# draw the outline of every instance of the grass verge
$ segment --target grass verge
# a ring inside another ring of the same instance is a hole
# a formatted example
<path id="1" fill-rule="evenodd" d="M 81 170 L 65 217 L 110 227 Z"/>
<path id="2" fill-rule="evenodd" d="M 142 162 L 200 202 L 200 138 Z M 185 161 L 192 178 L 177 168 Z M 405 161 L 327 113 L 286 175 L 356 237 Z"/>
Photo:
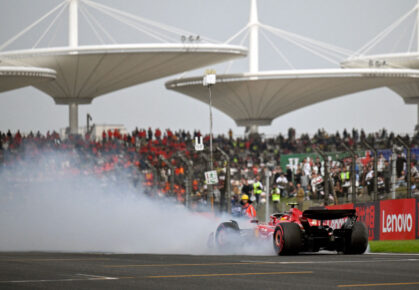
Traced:
<path id="1" fill-rule="evenodd" d="M 370 251 L 370 252 L 375 253 L 379 253 L 383 252 L 390 253 L 419 253 L 419 240 L 396 240 L 392 241 L 369 241 Z"/>

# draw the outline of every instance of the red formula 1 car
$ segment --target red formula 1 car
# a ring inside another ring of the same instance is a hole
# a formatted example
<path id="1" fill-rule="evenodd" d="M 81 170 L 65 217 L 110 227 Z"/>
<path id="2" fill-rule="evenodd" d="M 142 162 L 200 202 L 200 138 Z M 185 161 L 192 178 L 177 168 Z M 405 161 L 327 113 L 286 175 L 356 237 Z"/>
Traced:
<path id="1" fill-rule="evenodd" d="M 240 229 L 238 223 L 234 220 L 221 223 L 217 228 L 214 234 L 210 235 L 211 243 L 215 245 L 221 251 L 230 249 L 240 247 L 240 243 L 251 243 L 263 240 L 267 241 L 272 240 L 274 250 L 279 255 L 285 255 L 296 254 L 300 252 L 316 252 L 323 250 L 342 252 L 346 254 L 363 254 L 367 248 L 368 242 L 368 232 L 366 226 L 361 222 L 357 221 L 356 211 L 352 209 L 336 210 L 321 208 L 312 208 L 303 212 L 298 210 L 293 203 L 290 211 L 285 213 L 277 213 L 270 216 L 270 221 L 266 224 L 255 221 L 250 221 L 253 226 L 246 229 Z M 327 225 L 333 220 L 341 220 L 332 224 L 341 224 L 334 229 Z"/>

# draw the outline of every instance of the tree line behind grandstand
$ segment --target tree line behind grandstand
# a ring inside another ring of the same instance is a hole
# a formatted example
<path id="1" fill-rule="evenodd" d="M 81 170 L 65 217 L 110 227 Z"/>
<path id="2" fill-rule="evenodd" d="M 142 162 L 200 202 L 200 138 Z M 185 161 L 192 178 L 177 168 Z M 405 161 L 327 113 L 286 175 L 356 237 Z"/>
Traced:
<path id="1" fill-rule="evenodd" d="M 98 176 L 103 184 L 118 183 L 122 178 L 127 179 L 146 194 L 154 198 L 174 197 L 181 204 L 186 203 L 186 195 L 189 194 L 190 206 L 197 209 L 212 207 L 216 209 L 226 196 L 226 161 L 218 151 L 214 151 L 214 167 L 218 173 L 220 180 L 213 190 L 205 183 L 204 172 L 208 170 L 208 159 L 209 135 L 202 136 L 205 147 L 204 153 L 194 150 L 194 139 L 202 134 L 198 131 L 190 132 L 182 130 L 176 131 L 144 128 L 135 130 L 129 134 L 121 134 L 117 129 L 104 131 L 100 140 L 94 140 L 89 134 L 70 136 L 64 139 L 56 132 L 38 133 L 0 132 L 0 175 L 6 176 L 8 181 L 7 190 L 9 194 L 13 194 L 13 187 L 30 182 L 44 182 L 50 178 L 49 173 L 59 173 L 62 178 L 66 176 Z M 231 130 L 225 135 L 214 136 L 214 145 L 227 153 L 230 159 L 231 176 L 230 183 L 232 203 L 236 203 L 240 198 L 241 194 L 246 193 L 255 201 L 252 185 L 258 177 L 261 181 L 263 192 L 257 200 L 257 206 L 270 198 L 272 192 L 266 193 L 266 168 L 271 174 L 269 188 L 275 190 L 279 189 L 282 200 L 297 200 L 301 206 L 324 203 L 324 160 L 313 150 L 314 146 L 332 157 L 329 173 L 332 181 L 334 195 L 330 194 L 330 203 L 341 203 L 347 201 L 352 193 L 349 183 L 351 176 L 350 168 L 351 160 L 346 152 L 345 145 L 357 152 L 356 165 L 356 192 L 357 200 L 372 200 L 373 159 L 377 157 L 363 147 L 362 142 L 366 141 L 379 151 L 377 173 L 379 184 L 379 199 L 389 198 L 392 185 L 393 169 L 390 160 L 396 135 L 383 129 L 379 132 L 367 134 L 362 130 L 343 131 L 331 134 L 319 129 L 312 137 L 307 134 L 297 135 L 295 129 L 289 128 L 287 136 L 279 135 L 269 138 L 255 134 L 244 137 L 235 137 Z M 405 197 L 407 183 L 406 166 L 410 166 L 413 194 L 417 194 L 417 184 L 419 180 L 417 157 L 419 140 L 419 134 L 412 137 L 405 136 L 404 140 L 410 142 L 413 152 L 410 165 L 408 164 L 403 150 L 398 151 L 393 182 L 400 197 Z M 50 152 L 67 154 L 53 161 L 44 161 L 42 157 Z M 43 170 L 34 170 L 28 163 L 36 164 Z M 301 187 L 305 194 L 296 195 Z M 184 160 L 193 162 L 189 166 Z"/>

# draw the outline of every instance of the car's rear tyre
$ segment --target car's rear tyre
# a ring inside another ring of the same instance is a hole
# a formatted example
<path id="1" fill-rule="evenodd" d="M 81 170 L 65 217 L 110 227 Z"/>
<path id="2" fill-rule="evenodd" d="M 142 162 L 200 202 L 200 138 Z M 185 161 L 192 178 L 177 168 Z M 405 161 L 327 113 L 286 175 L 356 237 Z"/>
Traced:
<path id="1" fill-rule="evenodd" d="M 347 236 L 345 241 L 344 254 L 362 254 L 366 251 L 368 244 L 368 230 L 364 223 L 360 222 L 355 222 L 352 228 L 350 235 Z"/>
<path id="2" fill-rule="evenodd" d="M 218 226 L 216 231 L 215 234 L 215 243 L 218 249 L 225 250 L 229 250 L 235 247 L 237 244 L 239 240 L 240 236 L 240 230 L 237 223 L 235 222 L 223 222 Z"/>
<path id="3" fill-rule="evenodd" d="M 301 250 L 302 242 L 302 235 L 301 230 L 297 224 L 293 223 L 280 223 L 276 228 L 274 232 L 273 239 L 273 244 L 275 252 L 279 255 L 290 255 L 297 254 Z"/>

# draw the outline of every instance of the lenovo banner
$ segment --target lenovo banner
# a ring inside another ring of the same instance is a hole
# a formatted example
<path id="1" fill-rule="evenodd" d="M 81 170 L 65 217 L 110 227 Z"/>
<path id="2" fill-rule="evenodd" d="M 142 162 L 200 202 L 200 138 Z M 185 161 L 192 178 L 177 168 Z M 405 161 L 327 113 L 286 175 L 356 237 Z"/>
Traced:
<path id="1" fill-rule="evenodd" d="M 417 203 L 416 199 L 400 199 L 398 200 L 386 200 L 380 202 L 380 240 L 400 240 L 415 239 L 417 234 L 416 227 L 417 218 L 416 217 L 416 211 Z"/>

